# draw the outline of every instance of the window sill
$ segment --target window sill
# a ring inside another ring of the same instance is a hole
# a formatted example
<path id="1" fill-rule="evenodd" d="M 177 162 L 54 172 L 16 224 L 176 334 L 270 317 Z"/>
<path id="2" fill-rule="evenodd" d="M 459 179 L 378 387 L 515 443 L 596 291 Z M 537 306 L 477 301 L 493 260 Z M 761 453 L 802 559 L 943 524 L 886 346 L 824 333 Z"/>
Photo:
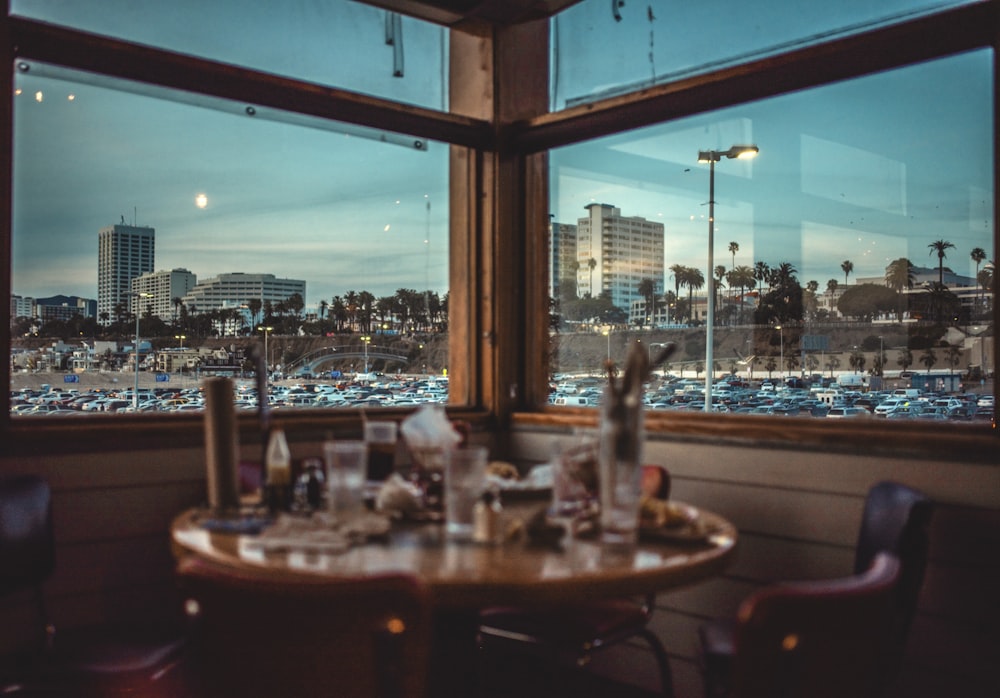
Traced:
<path id="1" fill-rule="evenodd" d="M 1000 434 L 995 427 L 963 424 L 961 428 L 945 425 L 887 423 L 878 419 L 851 421 L 848 426 L 841 420 L 825 420 L 789 417 L 716 415 L 708 417 L 692 413 L 646 411 L 645 427 L 647 438 L 762 448 L 777 448 L 806 451 L 931 459 L 944 459 L 995 464 Z M 546 408 L 537 412 L 516 413 L 512 419 L 512 427 L 555 429 L 595 427 L 598 412 L 592 408 Z"/>

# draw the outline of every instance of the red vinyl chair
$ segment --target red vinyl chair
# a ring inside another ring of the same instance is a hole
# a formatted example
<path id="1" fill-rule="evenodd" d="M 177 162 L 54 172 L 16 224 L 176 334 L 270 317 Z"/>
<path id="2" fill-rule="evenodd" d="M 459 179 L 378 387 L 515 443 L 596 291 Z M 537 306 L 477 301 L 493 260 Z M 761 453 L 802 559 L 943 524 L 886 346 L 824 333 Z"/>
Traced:
<path id="1" fill-rule="evenodd" d="M 900 578 L 900 563 L 893 554 L 879 552 L 868 571 L 840 579 L 777 584 L 758 590 L 740 605 L 734 630 L 732 697 L 739 698 L 873 698 L 882 694 L 881 678 L 887 645 L 891 642 L 893 605 Z"/>
<path id="2" fill-rule="evenodd" d="M 872 486 L 867 495 L 855 552 L 853 571 L 857 575 L 867 570 L 880 552 L 889 552 L 897 556 L 901 565 L 900 582 L 895 592 L 893 611 L 891 643 L 883 663 L 883 682 L 886 686 L 895 678 L 904 652 L 906 640 L 916 607 L 927 564 L 929 541 L 928 531 L 933 511 L 933 502 L 923 493 L 900 483 L 884 481 Z M 734 649 L 734 623 L 732 619 L 721 618 L 712 620 L 699 628 L 706 694 L 710 698 L 729 697 Z"/>
<path id="3" fill-rule="evenodd" d="M 287 573 L 249 567 L 233 568 L 191 556 L 178 563 L 177 578 L 193 620 L 192 643 L 184 668 L 188 681 L 184 695 L 190 698 L 255 698 L 333 696 L 340 698 L 420 698 L 425 695 L 428 676 L 431 622 L 429 600 L 423 587 L 411 575 L 395 574 L 362 578 L 335 578 Z"/>
<path id="4" fill-rule="evenodd" d="M 623 598 L 602 600 L 549 612 L 510 606 L 488 608 L 481 611 L 479 634 L 481 648 L 488 653 L 492 648 L 530 651 L 559 663 L 570 662 L 581 668 L 589 663 L 594 652 L 637 637 L 643 639 L 652 651 L 658 667 L 662 695 L 673 696 L 673 681 L 667 653 L 659 638 L 647 627 L 655 605 L 655 593 L 640 599 Z M 670 492 L 670 475 L 665 467 L 646 464 L 643 468 L 642 489 L 644 495 L 668 500 Z"/>
<path id="5" fill-rule="evenodd" d="M 16 648 L 0 675 L 0 694 L 15 694 L 83 697 L 124 695 L 165 696 L 172 694 L 166 678 L 176 663 L 185 645 L 184 622 L 178 610 L 177 624 L 137 621 L 127 624 L 99 624 L 57 631 L 49 616 L 43 586 L 55 570 L 56 560 L 52 513 L 52 495 L 48 484 L 43 478 L 32 475 L 16 475 L 0 478 L 0 596 L 14 598 L 23 596 L 31 601 L 21 615 L 30 627 L 23 647 Z"/>

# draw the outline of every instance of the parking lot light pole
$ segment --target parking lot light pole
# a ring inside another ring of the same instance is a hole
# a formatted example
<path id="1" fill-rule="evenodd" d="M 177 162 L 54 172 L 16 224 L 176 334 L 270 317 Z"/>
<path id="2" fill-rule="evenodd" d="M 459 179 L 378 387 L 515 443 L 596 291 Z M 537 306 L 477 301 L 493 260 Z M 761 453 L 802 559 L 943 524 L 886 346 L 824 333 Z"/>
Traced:
<path id="1" fill-rule="evenodd" d="M 152 297 L 152 294 L 140 292 L 135 292 L 130 294 L 134 299 L 134 309 L 136 318 L 135 339 L 135 358 L 134 387 L 132 399 L 133 407 L 133 411 L 138 411 L 139 366 L 140 316 L 139 299 Z"/>
<path id="2" fill-rule="evenodd" d="M 365 367 L 364 372 L 366 376 L 369 372 L 369 359 L 368 352 L 369 344 L 371 340 L 371 336 L 362 336 L 360 338 L 364 345 L 364 363 Z"/>
<path id="3" fill-rule="evenodd" d="M 708 261 L 706 279 L 707 298 L 706 327 L 706 355 L 705 400 L 704 409 L 706 413 L 712 410 L 712 385 L 714 369 L 714 359 L 713 352 L 715 311 L 714 266 L 714 179 L 715 163 L 725 157 L 731 159 L 749 159 L 755 157 L 759 151 L 757 145 L 733 145 L 728 151 L 717 151 L 713 150 L 699 151 L 698 162 L 710 164 L 709 200 Z"/>
<path id="4" fill-rule="evenodd" d="M 270 359 L 268 347 L 268 335 L 274 328 L 270 326 L 258 326 L 258 331 L 262 331 L 264 334 L 264 347 L 265 369 L 265 373 L 269 374 L 270 370 Z"/>

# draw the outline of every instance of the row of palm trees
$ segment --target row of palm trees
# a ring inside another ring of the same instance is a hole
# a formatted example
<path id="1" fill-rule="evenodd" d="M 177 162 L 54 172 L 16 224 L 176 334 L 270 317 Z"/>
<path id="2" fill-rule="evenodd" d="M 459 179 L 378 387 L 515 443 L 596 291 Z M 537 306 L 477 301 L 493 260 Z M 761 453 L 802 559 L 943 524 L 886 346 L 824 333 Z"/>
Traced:
<path id="1" fill-rule="evenodd" d="M 168 322 L 153 314 L 151 305 L 140 310 L 139 331 L 143 337 L 201 338 L 215 336 L 237 336 L 255 332 L 260 326 L 275 334 L 300 334 L 313 335 L 392 332 L 405 333 L 439 332 L 447 329 L 448 293 L 441 296 L 435 292 L 401 288 L 394 295 L 378 297 L 367 291 L 350 291 L 319 303 L 317 317 L 306 319 L 303 314 L 305 304 L 301 294 L 296 293 L 281 301 L 249 299 L 240 306 L 202 310 L 178 297 L 173 298 L 173 317 Z M 68 339 L 83 336 L 118 339 L 131 336 L 135 332 L 136 316 L 130 312 L 126 303 L 114 305 L 111 313 L 101 312 L 99 319 L 76 316 L 67 320 L 51 320 L 39 327 L 33 318 L 17 318 L 11 328 L 12 336 L 23 336 L 35 331 L 40 336 L 62 337 Z"/>
<path id="2" fill-rule="evenodd" d="M 723 288 L 727 285 L 730 289 L 739 291 L 740 304 L 739 317 L 744 316 L 744 302 L 747 291 L 756 289 L 759 296 L 763 294 L 765 283 L 768 289 L 772 289 L 796 271 L 786 262 L 773 267 L 762 261 L 756 262 L 753 267 L 736 264 L 736 254 L 740 248 L 738 241 L 732 241 L 727 245 L 733 262 L 728 271 L 723 264 L 713 268 L 715 285 L 718 295 L 717 303 L 721 306 Z M 664 302 L 680 311 L 674 319 L 679 320 L 684 317 L 690 320 L 693 314 L 693 293 L 705 286 L 705 277 L 700 269 L 679 264 L 669 267 L 674 284 L 674 291 L 665 293 Z M 899 292 L 914 287 L 913 264 L 907 258 L 900 258 L 888 264 L 885 274 L 886 286 Z M 981 268 L 988 255 L 982 247 L 974 247 L 969 255 L 976 265 L 976 282 L 981 294 L 993 286 L 995 266 L 992 262 Z M 646 299 L 647 323 L 656 316 L 657 301 L 656 286 L 652 279 L 642 279 L 636 291 Z M 929 243 L 930 254 L 936 254 L 938 261 L 939 287 L 944 288 L 943 278 L 944 264 L 949 249 L 957 249 L 952 242 L 941 239 Z M 847 284 L 854 269 L 852 260 L 844 260 L 840 266 Z M 804 290 L 814 298 L 819 288 L 818 281 L 809 281 Z M 840 282 L 836 279 L 830 279 L 826 286 L 827 293 L 837 292 Z M 677 303 L 682 286 L 688 289 L 687 305 Z"/>

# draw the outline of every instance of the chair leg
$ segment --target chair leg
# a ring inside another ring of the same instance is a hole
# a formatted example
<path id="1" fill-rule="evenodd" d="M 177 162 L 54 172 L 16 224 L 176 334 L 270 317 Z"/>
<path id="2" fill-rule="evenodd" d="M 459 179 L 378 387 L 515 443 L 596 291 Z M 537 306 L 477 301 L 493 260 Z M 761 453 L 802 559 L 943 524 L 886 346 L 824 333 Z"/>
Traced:
<path id="1" fill-rule="evenodd" d="M 670 669 L 669 659 L 665 649 L 657 636 L 648 628 L 644 628 L 640 633 L 650 647 L 658 664 L 660 674 L 661 688 L 662 695 L 666 698 L 673 698 L 674 694 L 671 667 Z"/>

